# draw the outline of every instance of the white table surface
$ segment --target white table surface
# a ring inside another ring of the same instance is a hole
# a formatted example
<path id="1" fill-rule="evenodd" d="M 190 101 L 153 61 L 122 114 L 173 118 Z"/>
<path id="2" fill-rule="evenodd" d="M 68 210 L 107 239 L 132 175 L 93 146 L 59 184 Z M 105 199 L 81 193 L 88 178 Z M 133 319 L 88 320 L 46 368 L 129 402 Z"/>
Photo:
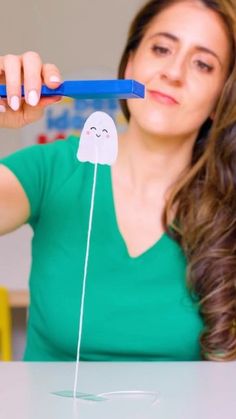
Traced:
<path id="1" fill-rule="evenodd" d="M 111 398 L 107 401 L 97 402 L 78 400 L 74 403 L 72 398 L 66 398 L 53 395 L 55 391 L 73 390 L 75 363 L 27 363 L 19 362 L 5 363 L 1 362 L 0 367 L 0 419 L 7 419 L 132 419 L 236 419 L 236 362 L 224 363 L 202 362 L 189 362 L 131 363 L 80 363 L 78 390 L 82 392 L 97 394 L 114 391 L 137 390 L 157 392 L 159 397 L 159 402 L 154 405 L 149 397 L 132 398 Z"/>

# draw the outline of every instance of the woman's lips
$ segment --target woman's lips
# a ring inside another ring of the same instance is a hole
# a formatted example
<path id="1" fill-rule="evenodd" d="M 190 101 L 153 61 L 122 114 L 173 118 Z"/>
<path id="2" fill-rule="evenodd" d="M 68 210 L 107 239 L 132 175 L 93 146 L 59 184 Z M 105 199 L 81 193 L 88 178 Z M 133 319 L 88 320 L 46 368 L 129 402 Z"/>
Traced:
<path id="1" fill-rule="evenodd" d="M 180 103 L 174 98 L 159 91 L 155 91 L 149 90 L 149 93 L 152 98 L 160 103 L 168 105 L 175 105 Z"/>

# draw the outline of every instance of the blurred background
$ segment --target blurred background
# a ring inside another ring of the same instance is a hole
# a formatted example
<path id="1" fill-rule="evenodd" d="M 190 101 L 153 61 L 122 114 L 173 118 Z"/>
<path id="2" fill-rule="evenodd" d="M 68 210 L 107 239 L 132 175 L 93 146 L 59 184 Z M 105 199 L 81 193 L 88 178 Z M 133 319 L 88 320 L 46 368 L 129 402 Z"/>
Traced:
<path id="1" fill-rule="evenodd" d="M 43 62 L 55 63 L 61 71 L 63 79 L 99 79 L 116 78 L 118 63 L 126 40 L 129 24 L 138 9 L 146 1 L 140 0 L 41 0 L 34 1 L 30 0 L 9 0 L 2 5 L 1 10 L 0 38 L 1 42 L 0 55 L 10 54 L 20 54 L 29 50 L 37 51 L 41 55 Z M 0 285 L 6 286 L 9 291 L 12 320 L 13 354 L 13 360 L 20 360 L 24 349 L 26 321 L 27 315 L 27 301 L 28 279 L 31 261 L 30 257 L 31 231 L 27 225 L 17 231 L 0 238 Z M 54 141 L 59 130 L 49 131 L 49 120 L 60 122 L 62 136 L 75 131 L 75 127 L 66 120 L 64 115 L 75 116 L 78 123 L 80 111 L 85 115 L 85 110 L 89 112 L 89 107 L 96 107 L 97 103 L 87 103 L 80 108 L 80 104 L 74 105 L 69 101 L 65 101 L 61 104 L 53 105 L 43 120 L 38 123 L 21 130 L 0 130 L 0 158 L 30 144 Z M 114 112 L 122 129 L 124 123 L 115 104 L 103 102 L 101 110 Z"/>

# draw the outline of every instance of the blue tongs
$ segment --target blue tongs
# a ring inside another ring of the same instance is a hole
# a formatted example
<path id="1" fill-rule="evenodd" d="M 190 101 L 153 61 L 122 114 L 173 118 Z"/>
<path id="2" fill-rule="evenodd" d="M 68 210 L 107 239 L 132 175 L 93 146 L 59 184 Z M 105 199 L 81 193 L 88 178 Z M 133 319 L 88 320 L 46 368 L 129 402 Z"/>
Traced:
<path id="1" fill-rule="evenodd" d="M 113 98 L 117 99 L 140 98 L 144 98 L 145 94 L 145 89 L 144 85 L 134 80 L 114 79 L 116 80 L 71 80 L 65 81 L 57 88 L 51 89 L 44 85 L 42 85 L 41 96 L 47 97 L 52 96 L 63 96 L 70 97 L 76 99 Z M 6 98 L 6 85 L 0 85 L 0 98 Z M 24 86 L 22 86 L 22 92 L 21 92 L 24 97 Z"/>

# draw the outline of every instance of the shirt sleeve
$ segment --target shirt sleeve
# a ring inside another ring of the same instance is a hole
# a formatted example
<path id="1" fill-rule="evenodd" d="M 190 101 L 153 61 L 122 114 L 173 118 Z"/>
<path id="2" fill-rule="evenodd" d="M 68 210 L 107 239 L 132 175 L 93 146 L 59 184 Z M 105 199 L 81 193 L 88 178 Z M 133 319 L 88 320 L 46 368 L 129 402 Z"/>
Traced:
<path id="1" fill-rule="evenodd" d="M 29 223 L 38 217 L 43 200 L 44 200 L 46 183 L 48 168 L 45 159 L 45 152 L 43 146 L 36 145 L 22 149 L 0 160 L 0 164 L 6 166 L 17 178 L 24 190 L 29 201 L 30 207 L 30 217 L 28 221 Z"/>
<path id="2" fill-rule="evenodd" d="M 35 223 L 40 215 L 41 209 L 50 194 L 55 192 L 63 180 L 75 167 L 77 163 L 76 154 L 76 150 L 78 138 L 74 136 L 70 136 L 66 141 L 57 141 L 53 143 L 44 145 L 34 145 L 20 150 L 4 158 L 0 159 L 0 163 L 8 168 L 17 178 L 24 190 L 29 201 L 30 207 L 30 215 L 28 221 L 31 225 Z"/>
<path id="3" fill-rule="evenodd" d="M 29 201 L 30 207 L 30 216 L 28 220 L 29 224 L 34 224 L 40 215 L 41 209 L 46 202 L 48 197 L 56 191 L 60 186 L 77 167 L 78 163 L 76 156 L 79 138 L 71 134 L 66 140 L 57 141 L 53 143 L 42 145 L 35 145 L 24 148 L 4 158 L 0 159 L 0 163 L 6 166 L 17 178 L 24 190 Z"/>

